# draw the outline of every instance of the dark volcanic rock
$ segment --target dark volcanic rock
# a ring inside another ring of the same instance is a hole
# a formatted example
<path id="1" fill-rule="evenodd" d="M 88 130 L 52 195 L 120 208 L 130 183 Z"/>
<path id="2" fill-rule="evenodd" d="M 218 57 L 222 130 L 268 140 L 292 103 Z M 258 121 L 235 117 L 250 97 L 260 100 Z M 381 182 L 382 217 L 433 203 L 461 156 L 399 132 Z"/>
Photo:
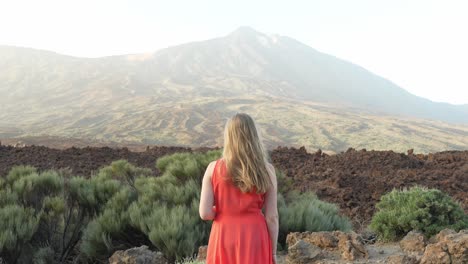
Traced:
<path id="1" fill-rule="evenodd" d="M 374 212 L 376 204 L 382 195 L 393 190 L 411 186 L 420 185 L 432 188 L 436 188 L 447 193 L 456 200 L 460 201 L 465 210 L 468 211 L 468 156 L 468 151 L 449 151 L 427 154 L 408 155 L 391 151 L 356 151 L 352 149 L 336 155 L 327 155 L 320 152 L 314 153 L 308 153 L 302 148 L 298 149 L 294 148 L 279 147 L 271 152 L 272 161 L 276 168 L 282 171 L 293 180 L 295 188 L 301 191 L 314 191 L 319 198 L 339 205 L 343 213 L 355 220 L 364 221 L 369 221 Z"/>
<path id="2" fill-rule="evenodd" d="M 179 147 L 165 147 L 165 146 L 149 148 L 143 152 L 133 152 L 125 148 L 93 147 L 78 148 L 72 147 L 64 150 L 54 149 L 42 146 L 29 146 L 18 148 L 11 146 L 0 146 L 0 176 L 6 176 L 11 168 L 16 165 L 30 165 L 36 167 L 40 172 L 49 169 L 70 168 L 73 174 L 88 177 L 100 168 L 109 164 L 113 161 L 121 159 L 125 159 L 137 166 L 144 167 L 152 169 L 155 175 L 159 173 L 155 165 L 156 160 L 160 157 L 178 152 L 192 152 L 192 149 Z"/>

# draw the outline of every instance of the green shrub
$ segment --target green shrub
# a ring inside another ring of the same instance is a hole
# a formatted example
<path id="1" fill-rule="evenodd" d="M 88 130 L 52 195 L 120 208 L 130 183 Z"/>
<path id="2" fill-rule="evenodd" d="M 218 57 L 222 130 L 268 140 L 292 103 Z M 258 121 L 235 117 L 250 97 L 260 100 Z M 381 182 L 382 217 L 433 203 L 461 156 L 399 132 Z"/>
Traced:
<path id="1" fill-rule="evenodd" d="M 452 200 L 451 197 L 436 189 L 428 189 L 421 187 L 414 187 L 410 189 L 401 191 L 395 190 L 387 194 L 382 196 L 381 201 L 376 205 L 377 211 L 373 217 L 370 227 L 377 233 L 382 240 L 390 241 L 398 239 L 402 237 L 412 230 L 418 230 L 429 236 L 434 235 L 445 228 L 449 228 L 457 230 L 468 227 L 468 218 L 459 204 Z"/>
<path id="2" fill-rule="evenodd" d="M 90 259 L 106 260 L 115 250 L 123 249 L 146 244 L 165 254 L 170 261 L 180 260 L 195 253 L 198 247 L 207 243 L 211 224 L 200 219 L 198 212 L 202 176 L 209 163 L 220 157 L 221 151 L 210 151 L 206 153 L 178 153 L 160 158 L 156 164 L 162 175 L 158 177 L 149 177 L 147 173 L 122 162 L 114 164 L 114 169 L 108 168 L 102 169 L 98 175 L 109 180 L 119 178 L 123 184 L 119 187 L 121 191 L 117 193 L 108 201 L 103 210 L 88 226 L 84 232 L 83 241 L 80 248 L 83 254 Z M 132 173 L 121 172 L 128 170 Z M 140 176 L 128 176 L 136 174 Z"/>
<path id="3" fill-rule="evenodd" d="M 150 175 L 152 170 L 136 167 L 124 160 L 120 160 L 110 163 L 112 164 L 99 170 L 98 174 L 90 179 L 77 179 L 77 184 L 88 187 L 81 189 L 82 193 L 76 193 L 77 197 L 82 197 L 89 207 L 97 208 L 96 214 L 83 231 L 82 242 L 80 245 L 80 250 L 84 258 L 90 262 L 93 260 L 106 261 L 114 251 L 139 246 L 143 244 L 150 244 L 149 240 L 143 236 L 142 232 L 131 227 L 129 223 L 129 214 L 128 209 L 131 204 L 137 200 L 138 194 L 135 188 L 135 182 Z"/>
<path id="4" fill-rule="evenodd" d="M 24 166 L 20 165 L 22 166 L 15 166 L 11 169 L 6 178 L 6 183 L 10 185 L 10 186 L 19 179 L 24 176 L 27 176 L 32 174 L 37 173 L 37 169 L 31 166 Z"/>
<path id="5" fill-rule="evenodd" d="M 35 215 L 34 209 L 29 208 L 25 208 L 19 205 L 7 205 L 7 206 L 0 208 L 0 252 L 4 260 L 8 263 L 15 263 L 16 261 L 22 254 L 26 245 L 31 239 L 37 230 L 39 223 L 39 216 Z"/>
<path id="6" fill-rule="evenodd" d="M 55 252 L 54 251 L 51 247 L 45 247 L 41 248 L 38 248 L 33 257 L 33 263 L 36 264 L 47 264 L 54 263 Z"/>
<path id="7" fill-rule="evenodd" d="M 135 191 L 127 193 L 133 180 L 142 175 L 150 175 L 150 170 L 137 168 L 125 161 L 117 161 L 100 170 L 94 178 L 73 177 L 65 170 L 38 172 L 35 168 L 28 166 L 19 166 L 12 168 L 5 180 L 1 181 L 0 196 L 0 255 L 9 263 L 61 263 L 80 257 L 75 247 L 81 242 L 83 233 L 90 221 L 100 216 L 115 219 L 109 211 L 120 209 L 118 205 L 123 203 L 127 205 L 136 199 Z M 113 221 L 107 221 L 104 226 L 110 228 Z M 142 240 L 135 239 L 136 244 Z"/>
<path id="8" fill-rule="evenodd" d="M 112 253 L 118 250 L 122 250 L 141 245 L 150 245 L 149 241 L 141 231 L 131 227 L 128 208 L 136 199 L 135 191 L 127 186 L 123 186 L 121 190 L 112 197 L 107 203 L 104 210 L 96 218 L 91 221 L 83 232 L 82 241 L 80 248 L 82 254 L 91 260 L 106 261 Z"/>
<path id="9" fill-rule="evenodd" d="M 63 211 L 63 201 L 57 197 L 61 195 L 63 188 L 63 179 L 56 171 L 46 171 L 39 174 L 35 168 L 27 166 L 19 166 L 13 168 L 8 175 L 5 183 L 2 189 L 0 189 L 0 215 L 1 220 L 0 251 L 8 263 L 31 263 L 37 248 L 41 247 L 40 243 L 54 243 L 57 239 L 57 229 L 60 222 L 59 216 Z"/>
<path id="10" fill-rule="evenodd" d="M 333 230 L 349 231 L 352 227 L 350 221 L 345 217 L 340 215 L 338 207 L 335 205 L 319 200 L 315 194 L 308 192 L 300 194 L 292 190 L 289 194 L 279 194 L 278 201 L 279 220 L 280 224 L 279 229 L 279 242 L 283 247 L 285 244 L 287 234 L 291 232 L 300 232 L 309 231 L 313 232 L 324 231 L 335 231 Z"/>

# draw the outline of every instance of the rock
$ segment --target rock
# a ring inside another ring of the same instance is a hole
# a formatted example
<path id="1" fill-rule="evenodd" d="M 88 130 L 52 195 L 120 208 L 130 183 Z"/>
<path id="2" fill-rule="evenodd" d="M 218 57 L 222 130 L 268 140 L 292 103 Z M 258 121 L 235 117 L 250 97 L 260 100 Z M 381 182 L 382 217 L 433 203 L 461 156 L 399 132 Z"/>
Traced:
<path id="1" fill-rule="evenodd" d="M 408 156 L 409 155 L 413 155 L 414 151 L 414 149 L 410 149 L 408 150 L 407 151 Z"/>
<path id="2" fill-rule="evenodd" d="M 439 236 L 441 240 L 437 243 L 439 244 L 441 243 L 445 245 L 450 256 L 453 264 L 464 263 L 468 263 L 468 230 L 463 230 L 456 234 L 452 229 L 453 233 L 447 231 L 444 237 L 444 235 Z M 444 230 L 439 233 L 440 235 Z"/>
<path id="3" fill-rule="evenodd" d="M 400 242 L 400 247 L 405 253 L 412 254 L 422 255 L 424 252 L 427 242 L 426 237 L 421 233 L 417 231 L 410 231 Z"/>
<path id="4" fill-rule="evenodd" d="M 322 150 L 319 148 L 315 153 L 315 155 L 320 156 L 322 155 Z"/>
<path id="5" fill-rule="evenodd" d="M 337 247 L 338 241 L 338 239 L 332 234 L 328 232 L 317 232 L 313 233 L 309 236 L 307 241 L 312 244 L 321 248 L 333 248 Z"/>
<path id="6" fill-rule="evenodd" d="M 340 254 L 341 259 L 353 261 L 360 258 L 368 258 L 368 252 L 361 238 L 355 233 L 346 233 L 339 231 L 333 232 L 303 232 L 301 233 L 297 232 L 288 234 L 286 241 L 288 246 L 291 247 L 295 245 L 300 241 L 323 250 L 322 256 L 331 253 L 336 255 Z"/>
<path id="7" fill-rule="evenodd" d="M 307 154 L 307 150 L 306 150 L 305 146 L 301 146 L 299 149 L 299 152 L 306 154 Z"/>
<path id="8" fill-rule="evenodd" d="M 353 148 L 349 147 L 346 151 L 346 153 L 349 153 L 357 151 Z"/>
<path id="9" fill-rule="evenodd" d="M 360 233 L 360 237 L 362 238 L 364 244 L 373 244 L 377 241 L 377 237 L 376 233 L 373 232 L 369 230 L 364 230 Z"/>
<path id="10" fill-rule="evenodd" d="M 454 230 L 446 228 L 439 232 L 435 237 L 435 243 L 440 242 L 446 241 L 447 237 L 450 237 L 448 236 L 456 234 L 456 232 Z"/>
<path id="11" fill-rule="evenodd" d="M 297 241 L 302 240 L 303 240 L 308 243 L 310 243 L 318 247 L 323 248 L 336 248 L 338 243 L 338 239 L 330 232 L 293 232 L 295 233 L 290 233 L 287 237 L 286 241 L 289 246 L 294 245 Z"/>
<path id="12" fill-rule="evenodd" d="M 140 247 L 133 248 L 123 251 L 124 250 L 117 251 L 111 256 L 109 260 L 109 264 L 167 264 L 167 260 L 166 260 L 161 252 L 154 252 L 149 250 L 147 246 L 142 246 Z"/>
<path id="13" fill-rule="evenodd" d="M 450 256 L 447 251 L 447 248 L 442 243 L 438 243 L 436 244 L 431 244 L 426 247 L 425 252 L 422 258 L 420 263 L 423 264 L 449 264 L 451 263 Z"/>
<path id="14" fill-rule="evenodd" d="M 368 252 L 363 243 L 360 237 L 354 232 L 350 233 L 345 233 L 338 231 L 333 232 L 339 238 L 338 247 L 341 253 L 342 259 L 350 261 L 353 261 L 360 258 L 368 258 Z"/>
<path id="15" fill-rule="evenodd" d="M 455 231 L 448 229 L 444 229 L 436 235 L 435 239 L 435 243 L 428 245 L 421 260 L 421 264 L 440 263 L 444 263 L 461 264 L 468 263 L 468 230 L 463 230 L 457 233 Z"/>
<path id="16" fill-rule="evenodd" d="M 206 260 L 207 254 L 207 252 L 208 246 L 200 246 L 198 252 L 197 259 L 198 261 L 202 261 Z"/>
<path id="17" fill-rule="evenodd" d="M 390 264 L 418 264 L 419 262 L 417 257 L 416 256 L 400 255 L 392 255 L 388 257 L 387 257 L 385 261 L 385 263 Z"/>
<path id="18" fill-rule="evenodd" d="M 304 240 L 300 239 L 293 245 L 288 248 L 288 255 L 286 259 L 286 264 L 304 264 L 313 263 L 320 258 L 321 252 L 320 248 L 310 243 L 305 242 Z"/>

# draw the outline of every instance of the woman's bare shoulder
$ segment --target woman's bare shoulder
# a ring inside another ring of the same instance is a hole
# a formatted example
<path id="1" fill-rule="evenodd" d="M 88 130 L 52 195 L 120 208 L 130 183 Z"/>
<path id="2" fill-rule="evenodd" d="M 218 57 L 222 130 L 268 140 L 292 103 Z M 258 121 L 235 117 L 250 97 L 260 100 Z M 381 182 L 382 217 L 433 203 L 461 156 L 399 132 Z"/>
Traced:
<path id="1" fill-rule="evenodd" d="M 218 161 L 219 160 L 215 160 L 211 162 L 210 162 L 207 167 L 206 170 L 206 174 L 209 175 L 210 178 L 214 172 L 214 170 Z"/>

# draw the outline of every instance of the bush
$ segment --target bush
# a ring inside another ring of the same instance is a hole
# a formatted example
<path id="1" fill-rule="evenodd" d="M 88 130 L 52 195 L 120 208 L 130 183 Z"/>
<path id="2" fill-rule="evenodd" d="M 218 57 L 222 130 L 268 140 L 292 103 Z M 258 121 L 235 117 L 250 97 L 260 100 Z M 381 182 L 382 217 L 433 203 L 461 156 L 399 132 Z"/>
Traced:
<path id="1" fill-rule="evenodd" d="M 63 181 L 61 176 L 55 171 L 46 171 L 42 173 L 37 173 L 36 169 L 28 166 L 17 166 L 12 169 L 8 175 L 0 191 L 0 253 L 7 263 L 31 263 L 34 256 L 34 252 L 45 243 L 52 243 L 58 240 L 56 234 L 59 222 L 57 216 L 62 211 L 61 200 L 56 198 L 61 195 L 63 187 Z"/>
<path id="2" fill-rule="evenodd" d="M 113 171 L 115 175 L 121 175 L 121 179 L 125 179 L 120 187 L 120 191 L 109 200 L 100 214 L 89 224 L 84 233 L 81 251 L 90 259 L 106 260 L 115 250 L 124 249 L 145 244 L 161 252 L 172 262 L 195 254 L 199 246 L 207 244 L 211 223 L 201 220 L 198 213 L 199 199 L 203 174 L 210 162 L 220 157 L 221 151 L 210 151 L 206 153 L 178 153 L 160 158 L 155 165 L 163 174 L 159 177 L 147 177 L 144 172 L 137 169 L 130 169 L 131 173 L 122 173 L 129 168 L 128 164 L 118 164 Z M 106 175 L 112 170 L 105 168 L 99 172 Z M 128 177 L 136 173 L 141 175 Z M 106 176 L 107 179 L 116 178 Z"/>
<path id="3" fill-rule="evenodd" d="M 138 246 L 151 244 L 141 231 L 132 227 L 129 222 L 130 221 L 128 209 L 130 205 L 138 199 L 138 193 L 135 187 L 135 183 L 139 178 L 148 178 L 151 174 L 151 170 L 136 167 L 124 160 L 119 160 L 111 163 L 111 165 L 100 169 L 97 175 L 88 180 L 81 178 L 77 179 L 77 185 L 88 186 L 88 188 L 81 188 L 82 193 L 75 193 L 79 197 L 93 197 L 90 199 L 84 199 L 88 207 L 93 208 L 97 208 L 97 212 L 95 216 L 89 223 L 83 231 L 82 242 L 80 245 L 80 251 L 89 262 L 96 260 L 102 262 L 106 261 L 114 251 Z"/>
<path id="4" fill-rule="evenodd" d="M 102 169 L 93 178 L 73 177 L 66 170 L 38 172 L 35 168 L 28 166 L 19 166 L 12 168 L 5 180 L 0 181 L 0 254 L 7 263 L 61 263 L 76 260 L 80 257 L 76 247 L 82 239 L 83 232 L 91 220 L 105 213 L 109 200 L 116 200 L 112 207 L 118 208 L 115 203 L 122 203 L 120 192 L 126 192 L 130 187 L 124 188 L 124 183 L 128 183 L 139 174 L 149 174 L 147 169 L 137 168 L 125 161 L 117 161 Z M 125 202 L 131 202 L 133 198 L 129 195 L 124 198 Z"/>
<path id="5" fill-rule="evenodd" d="M 21 257 L 25 248 L 37 230 L 39 223 L 39 217 L 35 214 L 33 209 L 27 208 L 17 205 L 7 205 L 7 206 L 0 208 L 0 252 L 3 259 L 8 263 L 16 263 L 17 259 Z"/>
<path id="6" fill-rule="evenodd" d="M 283 247 L 285 244 L 287 234 L 291 232 L 303 232 L 308 231 L 312 232 L 325 231 L 336 231 L 334 230 L 349 231 L 352 227 L 350 221 L 345 217 L 340 215 L 338 207 L 335 205 L 319 200 L 315 194 L 308 192 L 300 194 L 292 190 L 290 193 L 284 195 L 280 194 L 278 200 L 279 222 L 280 222 L 279 235 L 279 242 Z"/>
<path id="7" fill-rule="evenodd" d="M 380 239 L 387 241 L 392 241 L 401 238 L 411 231 L 416 230 L 423 232 L 427 236 L 431 236 L 436 234 L 445 228 L 450 228 L 455 230 L 459 230 L 468 227 L 468 218 L 459 204 L 453 201 L 451 197 L 436 189 L 428 189 L 421 187 L 415 187 L 401 191 L 395 190 L 382 196 L 381 200 L 376 206 L 378 210 L 373 217 L 370 227 L 379 235 Z"/>

